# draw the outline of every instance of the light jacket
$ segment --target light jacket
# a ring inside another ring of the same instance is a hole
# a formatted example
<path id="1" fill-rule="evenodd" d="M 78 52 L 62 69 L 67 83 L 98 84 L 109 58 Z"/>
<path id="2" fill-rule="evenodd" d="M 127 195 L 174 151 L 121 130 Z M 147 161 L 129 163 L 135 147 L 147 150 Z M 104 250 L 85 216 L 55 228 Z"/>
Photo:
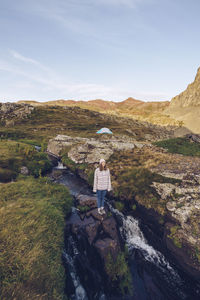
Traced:
<path id="1" fill-rule="evenodd" d="M 111 182 L 110 171 L 108 167 L 107 170 L 100 171 L 99 167 L 97 168 L 96 169 L 94 175 L 93 192 L 96 192 L 98 190 L 108 190 L 108 191 L 112 190 Z"/>

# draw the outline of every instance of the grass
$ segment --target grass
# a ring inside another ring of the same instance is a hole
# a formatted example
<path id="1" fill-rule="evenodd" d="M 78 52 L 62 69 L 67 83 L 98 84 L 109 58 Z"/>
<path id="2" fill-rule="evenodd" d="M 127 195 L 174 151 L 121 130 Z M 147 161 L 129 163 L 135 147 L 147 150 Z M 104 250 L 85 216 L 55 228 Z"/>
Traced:
<path id="1" fill-rule="evenodd" d="M 6 127 L 0 124 L 0 137 L 6 139 L 19 140 L 23 139 L 28 140 L 33 140 L 38 146 L 42 142 L 47 143 L 52 138 L 59 134 L 69 135 L 75 137 L 75 136 L 91 138 L 91 137 L 100 138 L 95 132 L 106 125 L 106 126 L 111 129 L 114 134 L 119 135 L 133 135 L 127 132 L 127 121 L 138 138 L 143 138 L 144 133 L 151 133 L 151 130 L 143 125 L 138 123 L 132 119 L 123 118 L 118 116 L 112 116 L 87 109 L 82 109 L 79 107 L 67 107 L 67 109 L 57 106 L 41 106 L 34 109 L 34 110 L 28 118 L 19 121 L 12 127 Z"/>
<path id="2" fill-rule="evenodd" d="M 64 218 L 71 208 L 72 200 L 68 190 L 65 186 L 53 183 L 46 177 L 36 179 L 32 176 L 25 176 L 19 175 L 16 182 L 9 183 L 0 185 L 0 192 L 1 196 L 0 201 L 0 280 L 1 284 L 0 295 L 1 299 L 62 299 L 68 299 L 64 296 L 65 272 L 61 258 L 61 253 L 64 246 L 64 235 L 63 235 L 65 223 Z"/>
<path id="3" fill-rule="evenodd" d="M 185 155 L 194 156 L 200 156 L 200 144 L 198 143 L 190 142 L 187 138 L 183 137 L 179 137 L 177 138 L 169 139 L 151 143 L 153 144 L 164 148 L 167 148 L 169 153 L 177 153 Z"/>
<path id="4" fill-rule="evenodd" d="M 44 175 L 46 171 L 50 170 L 52 166 L 51 162 L 48 158 L 47 154 L 43 152 L 38 152 L 34 147 L 30 141 L 21 142 L 12 140 L 0 140 L 0 151 L 1 155 L 0 160 L 0 182 L 7 182 L 12 180 L 10 179 L 15 179 L 20 172 L 22 166 L 27 166 L 30 175 L 34 175 L 36 177 L 40 176 L 41 174 Z"/>

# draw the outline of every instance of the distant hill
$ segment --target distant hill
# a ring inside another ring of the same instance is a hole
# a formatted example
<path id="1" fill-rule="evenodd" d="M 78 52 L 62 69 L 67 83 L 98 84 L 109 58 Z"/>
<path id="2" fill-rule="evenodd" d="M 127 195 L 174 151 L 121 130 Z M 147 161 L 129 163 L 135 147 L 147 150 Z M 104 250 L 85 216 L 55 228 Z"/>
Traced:
<path id="1" fill-rule="evenodd" d="M 39 102 L 30 100 L 21 100 L 16 103 L 26 103 L 30 104 L 34 106 L 78 106 L 81 108 L 92 110 L 108 114 L 125 116 L 142 121 L 146 121 L 153 124 L 164 125 L 174 125 L 176 126 L 180 124 L 174 119 L 169 116 L 170 115 L 163 114 L 163 111 L 169 106 L 170 102 L 166 101 L 159 102 L 157 101 L 147 102 L 129 97 L 129 98 L 125 100 L 120 102 L 108 101 L 100 99 L 91 100 L 87 101 L 79 100 L 64 100 L 62 99 L 43 102 Z"/>

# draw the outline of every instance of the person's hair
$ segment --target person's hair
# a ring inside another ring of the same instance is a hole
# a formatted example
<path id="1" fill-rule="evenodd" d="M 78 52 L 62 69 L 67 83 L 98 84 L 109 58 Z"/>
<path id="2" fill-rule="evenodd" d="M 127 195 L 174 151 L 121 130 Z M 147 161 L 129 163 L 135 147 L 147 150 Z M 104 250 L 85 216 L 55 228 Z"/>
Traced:
<path id="1" fill-rule="evenodd" d="M 105 161 L 105 166 L 103 167 L 102 163 L 99 163 L 99 167 L 100 171 L 107 170 L 107 166 Z"/>

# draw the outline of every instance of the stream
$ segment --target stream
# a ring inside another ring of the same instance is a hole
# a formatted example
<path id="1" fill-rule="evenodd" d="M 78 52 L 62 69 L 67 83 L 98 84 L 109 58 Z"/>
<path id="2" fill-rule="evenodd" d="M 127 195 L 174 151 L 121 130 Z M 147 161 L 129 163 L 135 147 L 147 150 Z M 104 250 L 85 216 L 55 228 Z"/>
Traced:
<path id="1" fill-rule="evenodd" d="M 174 261 L 169 257 L 164 256 L 156 247 L 151 245 L 150 241 L 147 241 L 141 229 L 141 220 L 130 215 L 126 215 L 114 208 L 109 200 L 105 196 L 105 205 L 108 209 L 116 218 L 121 236 L 128 248 L 129 258 L 129 262 L 132 278 L 132 282 L 134 293 L 132 296 L 119 296 L 119 297 L 107 295 L 102 285 L 101 291 L 97 293 L 95 299 L 92 299 L 86 292 L 87 288 L 83 286 L 79 275 L 74 263 L 74 258 L 79 252 L 76 245 L 71 236 L 68 237 L 68 243 L 69 247 L 63 251 L 63 257 L 67 266 L 71 281 L 73 283 L 74 293 L 69 295 L 70 300 L 132 300 L 196 300 L 200 299 L 200 285 L 176 265 Z M 77 195 L 81 194 L 94 196 L 94 194 L 85 181 L 63 166 L 59 160 L 58 165 L 54 167 L 50 174 L 48 175 L 51 179 L 53 170 L 60 170 L 61 174 L 54 182 L 67 186 L 72 196 L 76 197 Z M 72 207 L 72 214 L 76 215 L 77 213 L 76 207 Z"/>

